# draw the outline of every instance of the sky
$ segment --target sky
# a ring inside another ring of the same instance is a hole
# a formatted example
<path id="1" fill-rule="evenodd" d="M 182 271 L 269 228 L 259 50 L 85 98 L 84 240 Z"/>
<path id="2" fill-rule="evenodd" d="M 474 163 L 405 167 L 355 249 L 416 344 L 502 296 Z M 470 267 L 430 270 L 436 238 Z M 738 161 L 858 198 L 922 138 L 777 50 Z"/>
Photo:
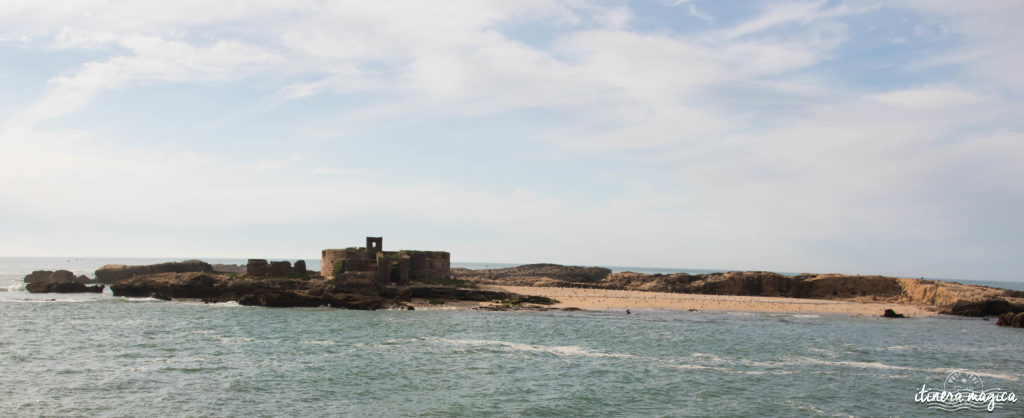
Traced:
<path id="1" fill-rule="evenodd" d="M 363 245 L 365 236 L 383 236 L 386 249 L 448 250 L 455 262 L 524 262 L 799 272 L 832 272 L 1024 282 L 1024 2 L 940 0 L 848 1 L 591 1 L 587 0 L 449 1 L 219 1 L 5 0 L 0 3 L 0 256 L 96 256 L 318 258 L 321 249 Z"/>

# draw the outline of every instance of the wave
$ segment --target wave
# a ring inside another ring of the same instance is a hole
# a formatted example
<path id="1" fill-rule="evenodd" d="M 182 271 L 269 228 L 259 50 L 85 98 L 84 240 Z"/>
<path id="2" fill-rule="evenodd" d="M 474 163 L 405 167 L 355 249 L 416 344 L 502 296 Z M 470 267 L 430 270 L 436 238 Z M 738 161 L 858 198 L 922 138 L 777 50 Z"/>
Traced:
<path id="1" fill-rule="evenodd" d="M 137 303 L 160 302 L 164 302 L 164 300 L 154 298 L 150 297 L 143 298 L 131 297 L 120 297 L 118 300 L 129 303 Z"/>
<path id="2" fill-rule="evenodd" d="M 788 374 L 797 373 L 794 371 L 772 371 L 750 370 L 739 370 L 721 366 L 701 364 L 689 362 L 680 362 L 675 359 L 668 359 L 636 356 L 630 354 L 597 352 L 578 346 L 548 346 L 518 343 L 496 340 L 451 340 L 442 338 L 435 341 L 452 345 L 469 346 L 485 346 L 496 347 L 508 351 L 537 352 L 563 356 L 571 356 L 595 358 L 609 358 L 636 359 L 655 362 L 661 366 L 683 370 L 711 370 L 726 373 L 751 375 L 776 374 Z"/>
<path id="3" fill-rule="evenodd" d="M 727 358 L 712 354 L 702 353 L 693 353 L 691 357 L 706 359 L 715 364 L 741 365 L 751 367 L 776 367 L 780 368 L 806 366 L 825 366 L 880 370 L 890 370 L 920 372 L 930 373 L 943 376 L 949 373 L 950 369 L 940 368 L 928 368 L 893 365 L 876 362 L 867 362 L 844 360 L 831 360 L 809 357 L 793 357 L 779 361 L 760 361 L 747 359 Z M 1019 377 L 1006 374 L 975 372 L 979 376 L 1015 381 L 1020 381 Z"/>
<path id="4" fill-rule="evenodd" d="M 495 340 L 452 340 L 441 338 L 436 341 L 452 345 L 471 346 L 488 346 L 497 347 L 509 351 L 540 352 L 564 356 L 602 357 L 621 358 L 638 358 L 630 354 L 607 353 L 592 351 L 579 346 L 551 346 L 535 345 Z"/>
<path id="5" fill-rule="evenodd" d="M 54 298 L 0 298 L 0 303 L 83 303 L 100 301 L 104 299 L 98 298 Z"/>
<path id="6" fill-rule="evenodd" d="M 9 285 L 4 287 L 5 291 L 8 292 L 26 292 L 26 283 L 16 283 L 18 284 Z"/>

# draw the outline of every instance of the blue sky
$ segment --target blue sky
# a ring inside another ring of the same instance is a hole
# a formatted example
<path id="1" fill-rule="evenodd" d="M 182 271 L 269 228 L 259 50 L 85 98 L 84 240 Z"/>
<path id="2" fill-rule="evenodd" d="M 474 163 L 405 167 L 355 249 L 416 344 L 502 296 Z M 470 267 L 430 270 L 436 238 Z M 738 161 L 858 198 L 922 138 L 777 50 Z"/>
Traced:
<path id="1" fill-rule="evenodd" d="M 456 261 L 527 262 L 879 274 L 1024 281 L 1024 101 L 1024 5 L 1015 1 L 645 1 L 311 1 L 41 2 L 13 0 L 0 4 L 0 254 L 11 256 L 317 257 L 320 249 L 360 244 L 366 235 L 383 235 L 386 248 L 450 249 Z"/>

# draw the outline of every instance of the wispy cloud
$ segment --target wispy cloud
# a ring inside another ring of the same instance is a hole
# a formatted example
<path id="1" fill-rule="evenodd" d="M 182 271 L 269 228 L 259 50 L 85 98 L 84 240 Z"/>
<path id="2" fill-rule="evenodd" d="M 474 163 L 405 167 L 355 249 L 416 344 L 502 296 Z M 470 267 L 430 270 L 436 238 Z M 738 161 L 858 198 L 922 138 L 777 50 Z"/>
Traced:
<path id="1" fill-rule="evenodd" d="M 689 4 L 688 6 L 690 14 L 703 20 L 709 23 L 713 23 L 714 19 L 710 16 L 698 10 L 694 4 Z"/>
<path id="2" fill-rule="evenodd" d="M 272 52 L 236 41 L 220 40 L 204 46 L 196 46 L 180 41 L 168 41 L 160 38 L 139 36 L 118 37 L 107 33 L 70 42 L 58 42 L 60 47 L 83 46 L 89 47 L 115 39 L 119 45 L 129 50 L 133 54 L 119 56 L 103 61 L 87 62 L 71 72 L 50 79 L 48 92 L 36 102 L 29 105 L 14 118 L 13 124 L 33 125 L 41 121 L 64 115 L 75 111 L 89 103 L 97 93 L 135 83 L 208 81 L 221 81 L 239 77 L 279 60 Z"/>
<path id="3" fill-rule="evenodd" d="M 374 220 L 434 238 L 465 227 L 473 245 L 452 238 L 451 250 L 485 259 L 509 251 L 531 260 L 738 268 L 815 269 L 946 275 L 983 271 L 995 278 L 1024 267 L 1013 255 L 1024 227 L 1015 216 L 1023 210 L 1021 101 L 1023 52 L 1018 22 L 1023 8 L 1011 2 L 972 3 L 937 1 L 868 4 L 837 1 L 763 2 L 748 16 L 709 2 L 664 2 L 713 25 L 658 26 L 645 9 L 584 1 L 464 2 L 261 1 L 244 5 L 203 1 L 115 4 L 98 1 L 20 2 L 0 5 L 1 48 L 34 48 L 57 59 L 40 60 L 43 83 L 5 95 L 0 134 L 0 196 L 13 220 L 43 219 L 116 224 L 171 229 L 181 222 L 211 229 Z M 169 132 L 131 131 L 130 105 L 146 104 L 167 113 L 138 115 L 167 124 Z M 202 129 L 193 126 L 204 112 L 221 112 Z M 620 242 L 649 242 L 644 250 L 622 249 Z M 887 24 L 893 7 L 906 22 Z M 86 122 L 74 118 L 86 109 L 97 117 Z M 173 101 L 177 86 L 191 99 Z M 568 248 L 563 260 L 543 259 Z M 882 65 L 864 57 L 885 56 Z M 7 237 L 0 249 L 16 247 Z"/>

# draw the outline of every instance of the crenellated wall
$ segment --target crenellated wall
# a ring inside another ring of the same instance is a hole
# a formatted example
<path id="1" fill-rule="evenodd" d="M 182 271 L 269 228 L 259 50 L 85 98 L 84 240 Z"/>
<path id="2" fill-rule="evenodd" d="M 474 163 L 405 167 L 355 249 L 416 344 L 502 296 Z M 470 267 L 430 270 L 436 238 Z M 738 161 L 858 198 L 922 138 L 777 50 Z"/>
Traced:
<path id="1" fill-rule="evenodd" d="M 287 261 L 277 261 L 269 262 L 264 259 L 248 259 L 246 267 L 246 275 L 257 277 L 295 277 L 308 275 L 306 268 L 305 261 L 301 260 L 296 261 L 294 267 Z"/>

